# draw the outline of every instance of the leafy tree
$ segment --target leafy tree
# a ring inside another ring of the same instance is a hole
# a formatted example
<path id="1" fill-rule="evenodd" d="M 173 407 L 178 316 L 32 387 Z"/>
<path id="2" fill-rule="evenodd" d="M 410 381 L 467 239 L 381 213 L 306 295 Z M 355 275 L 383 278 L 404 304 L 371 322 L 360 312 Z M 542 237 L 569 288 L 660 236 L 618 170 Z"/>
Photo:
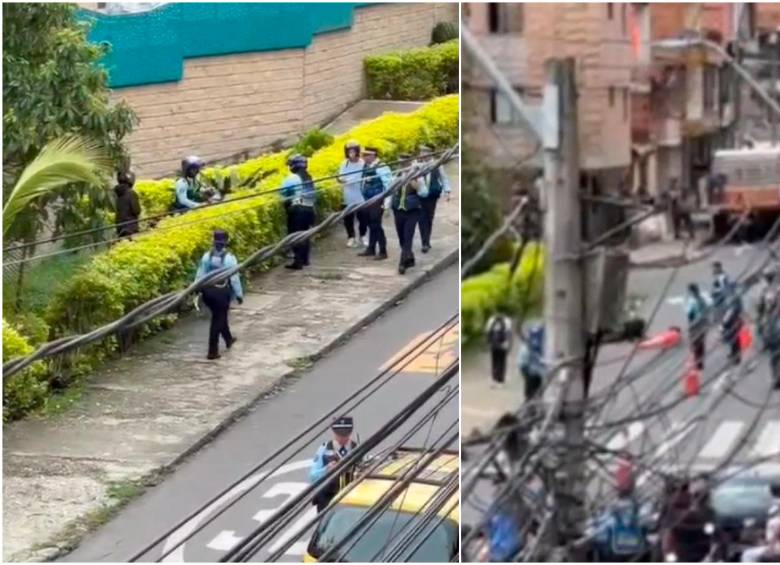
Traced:
<path id="1" fill-rule="evenodd" d="M 475 151 L 467 149 L 462 152 L 462 204 L 461 227 L 461 248 L 464 259 L 468 259 L 476 255 L 482 245 L 492 233 L 500 227 L 502 220 L 499 206 L 489 185 L 488 175 L 486 169 L 475 156 Z M 488 267 L 490 255 L 488 253 L 487 261 L 483 261 L 478 269 Z"/>
<path id="2" fill-rule="evenodd" d="M 87 42 L 88 24 L 76 21 L 76 6 L 72 4 L 52 3 L 3 3 L 3 186 L 13 186 L 23 170 L 41 151 L 48 142 L 73 133 L 92 140 L 104 147 L 116 167 L 121 165 L 126 157 L 122 143 L 137 121 L 135 114 L 124 102 L 111 102 L 106 71 L 97 64 L 105 53 L 106 46 Z M 76 189 L 60 192 L 56 208 L 55 229 L 68 231 L 92 224 L 102 215 L 108 204 L 107 185 L 91 190 L 87 184 Z M 45 221 L 47 208 L 36 206 L 40 214 L 35 222 L 17 222 L 13 230 L 4 233 L 9 239 L 28 241 L 35 239 Z M 3 201 L 9 197 L 4 190 Z"/>

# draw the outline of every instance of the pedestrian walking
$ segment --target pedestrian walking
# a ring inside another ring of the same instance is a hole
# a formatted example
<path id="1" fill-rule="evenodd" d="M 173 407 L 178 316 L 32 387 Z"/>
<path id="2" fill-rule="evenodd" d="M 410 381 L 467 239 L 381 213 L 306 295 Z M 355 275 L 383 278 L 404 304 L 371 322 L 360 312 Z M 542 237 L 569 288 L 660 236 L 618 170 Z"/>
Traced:
<path id="1" fill-rule="evenodd" d="M 488 321 L 486 328 L 487 339 L 491 351 L 492 371 L 492 378 L 495 385 L 501 386 L 505 383 L 506 363 L 507 356 L 511 348 L 513 333 L 511 318 L 503 314 L 499 313 L 491 317 Z"/>
<path id="2" fill-rule="evenodd" d="M 723 316 L 721 322 L 721 329 L 723 338 L 729 349 L 729 358 L 733 365 L 737 366 L 741 364 L 742 343 L 741 344 L 740 335 L 743 329 L 743 307 L 742 300 L 734 285 L 730 285 L 723 299 Z"/>
<path id="3" fill-rule="evenodd" d="M 438 202 L 443 194 L 449 202 L 451 195 L 451 189 L 449 181 L 442 165 L 440 165 L 428 173 L 425 177 L 425 182 L 427 186 L 427 192 L 425 196 L 421 198 L 420 233 L 423 253 L 427 253 L 431 247 L 431 238 L 435 214 Z M 425 163 L 433 160 L 433 153 L 431 148 L 426 146 L 421 146 L 419 150 L 419 156 L 420 162 Z"/>
<path id="4" fill-rule="evenodd" d="M 392 174 L 389 168 L 380 161 L 378 148 L 372 147 L 366 147 L 363 151 L 364 166 L 362 176 L 362 194 L 365 200 L 369 200 L 390 188 L 392 180 Z M 376 260 L 383 260 L 388 258 L 386 237 L 382 223 L 386 203 L 381 200 L 365 209 L 368 223 L 369 242 L 367 248 L 358 255 L 365 257 L 372 257 Z"/>
<path id="5" fill-rule="evenodd" d="M 542 386 L 545 369 L 544 358 L 544 341 L 545 337 L 544 326 L 540 324 L 535 324 L 529 330 L 528 337 L 525 343 L 521 345 L 518 362 L 520 371 L 525 383 L 525 401 L 527 402 L 536 398 Z"/>
<path id="6" fill-rule="evenodd" d="M 120 171 L 117 175 L 117 184 L 114 188 L 116 199 L 116 222 L 117 236 L 120 238 L 129 237 L 139 232 L 138 221 L 142 211 L 137 193 L 134 191 L 135 177 L 134 173 L 127 171 Z"/>
<path id="7" fill-rule="evenodd" d="M 691 283 L 688 287 L 688 294 L 685 301 L 685 310 L 688 323 L 689 339 L 691 345 L 691 349 L 697 369 L 700 371 L 704 369 L 706 348 L 706 340 L 709 321 L 708 315 L 709 311 L 707 300 L 701 291 L 699 285 L 695 283 Z"/>
<path id="8" fill-rule="evenodd" d="M 343 194 L 343 208 L 363 203 L 364 199 L 361 190 L 362 179 L 361 179 L 364 163 L 360 156 L 360 144 L 354 140 L 348 140 L 344 147 L 345 159 L 340 167 L 338 180 L 342 184 Z M 343 220 L 347 235 L 347 247 L 355 247 L 362 243 L 364 247 L 369 243 L 366 236 L 368 228 L 365 211 L 360 210 L 346 215 Z M 358 239 L 356 239 L 355 226 L 356 220 L 358 225 Z"/>
<path id="9" fill-rule="evenodd" d="M 230 330 L 228 318 L 229 309 L 232 300 L 236 300 L 239 304 L 243 304 L 243 291 L 238 272 L 227 280 L 210 284 L 201 290 L 202 300 L 211 312 L 211 319 L 209 331 L 208 354 L 207 359 L 216 359 L 220 357 L 219 350 L 219 338 L 222 337 L 228 350 L 236 341 Z M 199 264 L 196 275 L 196 281 L 215 271 L 233 268 L 238 264 L 235 256 L 227 250 L 228 238 L 227 233 L 221 230 L 216 230 L 213 235 L 213 244 L 212 249 L 204 254 Z"/>
<path id="10" fill-rule="evenodd" d="M 354 422 L 352 416 L 342 416 L 334 421 L 331 427 L 333 434 L 332 439 L 322 444 L 315 453 L 314 461 L 309 474 L 310 483 L 315 483 L 333 471 L 340 461 L 345 458 L 358 447 L 358 443 L 351 438 L 354 430 Z M 332 478 L 314 498 L 312 502 L 316 507 L 318 512 L 322 512 L 336 495 L 353 480 L 358 463 L 356 462 L 337 476 Z"/>
<path id="11" fill-rule="evenodd" d="M 316 199 L 316 190 L 312 178 L 308 172 L 308 159 L 301 155 L 294 155 L 287 160 L 290 174 L 283 183 L 281 191 L 282 197 L 289 202 L 290 233 L 309 230 L 314 224 L 315 218 L 314 210 Z M 310 250 L 311 246 L 310 239 L 306 240 L 293 246 L 293 261 L 284 267 L 294 270 L 300 270 L 310 265 Z"/>
<path id="12" fill-rule="evenodd" d="M 765 348 L 769 354 L 772 378 L 775 388 L 780 388 L 780 285 L 777 280 L 776 267 L 769 267 L 764 274 L 765 287 L 762 291 L 758 306 L 757 325 Z"/>
<path id="13" fill-rule="evenodd" d="M 398 269 L 399 274 L 403 275 L 407 269 L 415 266 L 415 258 L 413 250 L 413 238 L 419 221 L 422 208 L 421 199 L 426 194 L 427 188 L 422 178 L 411 180 L 398 189 L 390 198 L 390 205 L 393 211 L 395 226 L 401 250 Z M 402 154 L 400 158 L 401 168 L 404 169 L 412 164 L 412 157 L 408 154 Z M 406 173 L 401 171 L 401 175 Z"/>

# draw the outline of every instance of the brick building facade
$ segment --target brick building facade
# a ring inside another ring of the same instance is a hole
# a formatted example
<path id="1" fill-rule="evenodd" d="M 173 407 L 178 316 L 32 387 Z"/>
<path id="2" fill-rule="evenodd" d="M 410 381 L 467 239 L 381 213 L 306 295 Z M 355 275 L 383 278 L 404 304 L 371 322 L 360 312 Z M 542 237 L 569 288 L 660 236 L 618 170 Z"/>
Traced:
<path id="1" fill-rule="evenodd" d="M 363 58 L 370 54 L 428 45 L 434 25 L 440 21 L 458 22 L 458 4 L 414 4 L 374 4 L 355 7 L 353 24 L 348 28 L 315 35 L 309 46 L 301 48 L 194 58 L 184 60 L 183 75 L 179 81 L 114 89 L 115 98 L 126 100 L 138 114 L 141 122 L 128 140 L 134 167 L 140 177 L 157 177 L 173 174 L 183 156 L 196 153 L 208 162 L 237 158 L 246 153 L 254 154 L 275 144 L 288 142 L 309 129 L 327 122 L 364 95 Z"/>

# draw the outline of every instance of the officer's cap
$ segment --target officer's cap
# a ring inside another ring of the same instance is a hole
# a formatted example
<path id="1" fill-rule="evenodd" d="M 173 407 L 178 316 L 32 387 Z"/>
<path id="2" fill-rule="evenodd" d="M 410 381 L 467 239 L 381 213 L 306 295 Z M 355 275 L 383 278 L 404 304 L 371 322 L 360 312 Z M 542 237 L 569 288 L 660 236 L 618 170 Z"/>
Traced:
<path id="1" fill-rule="evenodd" d="M 351 433 L 354 427 L 353 418 L 350 416 L 341 416 L 334 421 L 331 427 L 334 432 L 346 434 Z"/>
<path id="2" fill-rule="evenodd" d="M 379 153 L 378 149 L 375 147 L 365 147 L 365 148 L 362 153 L 365 155 L 366 154 L 378 155 Z"/>

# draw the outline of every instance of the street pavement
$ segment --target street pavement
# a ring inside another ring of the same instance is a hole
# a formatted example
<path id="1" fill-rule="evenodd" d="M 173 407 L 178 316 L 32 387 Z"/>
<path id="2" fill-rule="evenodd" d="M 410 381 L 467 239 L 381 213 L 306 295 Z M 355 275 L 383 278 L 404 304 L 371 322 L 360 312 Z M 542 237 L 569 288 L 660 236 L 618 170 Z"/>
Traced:
<path id="1" fill-rule="evenodd" d="M 590 429 L 588 437 L 611 449 L 625 449 L 652 462 L 652 468 L 666 472 L 683 469 L 712 472 L 720 467 L 735 469 L 748 467 L 755 471 L 780 475 L 780 391 L 772 390 L 767 355 L 756 355 L 755 347 L 745 355 L 746 361 L 741 369 L 726 370 L 725 348 L 716 330 L 709 332 L 707 365 L 701 377 L 702 389 L 699 396 L 685 397 L 682 379 L 689 353 L 684 346 L 660 356 L 658 352 L 641 352 L 628 366 L 631 386 L 620 386 L 617 394 L 610 390 L 632 345 L 618 344 L 602 347 L 591 391 L 591 401 L 605 407 L 600 419 L 592 411 L 587 425 L 607 424 L 603 429 Z M 719 259 L 732 277 L 738 277 L 745 268 L 755 268 L 767 254 L 760 246 L 726 246 L 718 249 L 710 259 L 678 269 L 647 334 L 654 335 L 673 326 L 686 327 L 682 301 L 687 285 L 692 281 L 710 289 L 712 261 Z M 629 282 L 629 294 L 642 300 L 641 315 L 648 318 L 673 272 L 669 269 L 633 270 Z M 496 488 L 483 481 L 463 503 L 464 524 L 473 524 L 493 497 Z M 481 379 L 484 384 L 489 380 L 487 354 L 473 351 L 471 359 L 464 360 L 464 437 L 468 436 L 466 428 L 467 382 Z M 519 377 L 512 375 L 516 382 L 500 393 L 505 397 L 492 414 L 483 405 L 471 404 L 485 411 L 481 424 L 486 428 L 505 412 L 506 397 L 511 396 L 517 408 L 523 400 Z M 605 480 L 614 470 L 615 461 L 606 456 L 607 471 L 591 463 L 588 470 L 597 477 L 590 498 L 602 504 L 612 492 Z M 758 288 L 743 299 L 748 316 L 754 316 Z M 641 418 L 657 407 L 667 407 L 658 418 Z M 655 474 L 641 471 L 639 479 L 642 488 Z M 484 368 L 481 374 L 467 373 L 466 366 Z M 468 450 L 468 455 L 475 455 L 478 450 Z M 608 424 L 624 421 L 617 427 Z"/>
<path id="2" fill-rule="evenodd" d="M 257 405 L 248 414 L 184 463 L 167 479 L 130 504 L 115 518 L 63 559 L 68 562 L 125 561 L 191 512 L 198 508 L 293 436 L 365 383 L 458 312 L 459 279 L 457 268 L 451 267 L 436 276 L 345 344 L 318 362 L 298 380 Z M 298 455 L 168 558 L 172 561 L 214 561 L 290 499 L 305 489 L 312 457 L 317 446 L 329 436 L 325 434 L 305 446 Z M 353 412 L 358 436 L 367 437 L 431 383 L 435 376 L 458 357 L 458 332 L 450 332 Z M 453 399 L 430 426 L 426 425 L 407 445 L 419 446 L 440 434 L 458 415 L 458 402 Z M 224 498 L 166 541 L 165 550 L 159 547 L 145 556 L 146 560 L 154 560 L 229 501 Z M 299 542 L 289 549 L 283 561 L 300 561 L 307 542 Z M 260 476 L 254 475 L 231 492 L 231 497 L 259 482 Z M 301 523 L 315 515 L 312 507 L 285 531 L 294 532 Z M 259 561 L 275 547 L 267 547 L 254 558 Z"/>

